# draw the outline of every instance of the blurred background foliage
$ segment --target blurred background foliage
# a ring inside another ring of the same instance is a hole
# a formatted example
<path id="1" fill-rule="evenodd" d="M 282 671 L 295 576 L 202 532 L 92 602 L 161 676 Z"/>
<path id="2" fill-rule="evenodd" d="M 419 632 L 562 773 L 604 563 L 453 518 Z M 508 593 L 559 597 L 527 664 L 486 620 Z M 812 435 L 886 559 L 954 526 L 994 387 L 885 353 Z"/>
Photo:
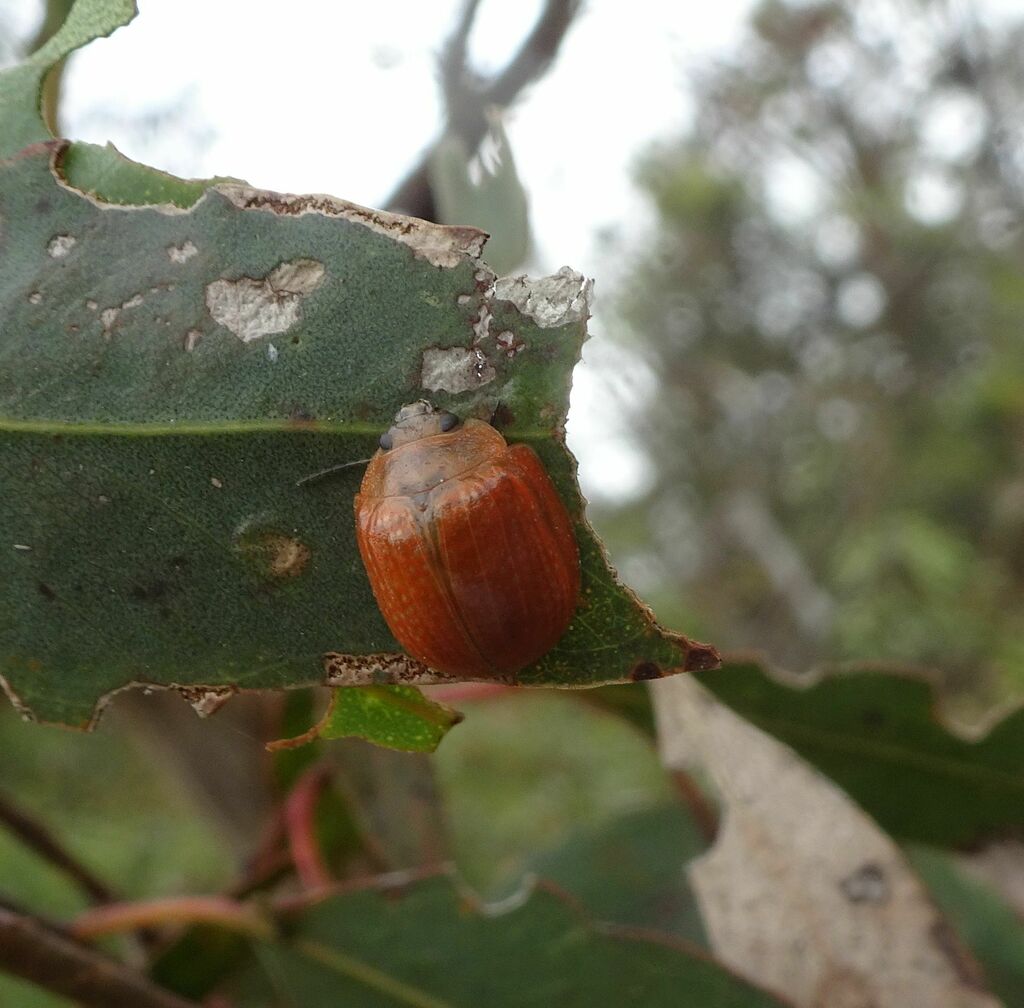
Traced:
<path id="1" fill-rule="evenodd" d="M 595 507 L 594 519 L 636 587 L 669 625 L 680 625 L 726 648 L 756 648 L 795 672 L 828 661 L 890 659 L 935 667 L 953 688 L 992 697 L 1024 687 L 1024 482 L 1021 475 L 1024 274 L 1022 107 L 1024 103 L 1024 25 L 989 24 L 968 5 L 897 0 L 808 3 L 767 0 L 755 9 L 743 48 L 693 76 L 697 113 L 693 129 L 644 154 L 636 176 L 656 211 L 657 227 L 620 286 L 610 329 L 645 365 L 642 394 L 619 398 L 636 450 L 649 458 L 650 485 L 625 507 Z"/>

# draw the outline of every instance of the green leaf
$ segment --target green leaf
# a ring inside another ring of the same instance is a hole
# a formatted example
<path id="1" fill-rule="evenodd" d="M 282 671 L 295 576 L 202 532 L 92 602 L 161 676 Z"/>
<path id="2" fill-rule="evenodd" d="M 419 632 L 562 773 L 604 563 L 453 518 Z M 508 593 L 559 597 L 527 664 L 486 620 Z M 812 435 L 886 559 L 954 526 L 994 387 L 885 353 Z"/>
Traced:
<path id="1" fill-rule="evenodd" d="M 0 71 L 0 158 L 9 157 L 31 144 L 50 139 L 51 134 L 42 117 L 40 103 L 43 81 L 48 71 L 69 53 L 95 39 L 109 35 L 116 29 L 132 20 L 138 10 L 133 0 L 78 0 L 64 24 L 44 45 L 19 65 Z"/>
<path id="2" fill-rule="evenodd" d="M 383 747 L 412 752 L 433 752 L 451 728 L 463 719 L 459 712 L 428 699 L 414 686 L 370 685 L 363 687 L 345 687 L 335 691 L 329 713 L 320 729 L 320 735 L 327 739 L 358 737 Z"/>
<path id="3" fill-rule="evenodd" d="M 537 876 L 558 885 L 573 896 L 592 918 L 606 922 L 648 928 L 677 935 L 703 947 L 708 944 L 696 899 L 687 881 L 684 866 L 708 846 L 687 811 L 676 803 L 638 810 L 597 828 L 578 831 L 563 846 L 535 857 L 531 866 Z"/>
<path id="4" fill-rule="evenodd" d="M 944 851 L 913 845 L 906 850 L 911 862 L 930 890 L 939 907 L 983 966 L 992 991 L 1008 1006 L 1024 1004 L 1024 924 L 1010 906 L 989 886 L 968 876 L 953 857 Z"/>
<path id="5" fill-rule="evenodd" d="M 346 687 L 335 690 L 330 710 L 321 731 L 322 737 L 326 739 L 357 737 L 384 747 L 411 752 L 433 752 L 450 729 L 462 720 L 463 715 L 447 706 L 429 700 L 416 687 L 395 685 L 370 685 L 363 687 Z"/>
<path id="6" fill-rule="evenodd" d="M 391 1008 L 396 1005 L 436 1008 L 575 1005 L 674 1006 L 684 1003 L 707 1008 L 779 1008 L 781 1001 L 755 989 L 683 942 L 606 928 L 589 921 L 554 892 L 540 887 L 512 911 L 486 913 L 445 879 L 436 877 L 402 891 L 363 891 L 332 897 L 312 906 L 297 919 L 285 942 L 258 946 L 257 963 L 241 985 L 239 1003 L 248 1007 L 279 1004 L 284 991 L 290 1002 L 309 1008 L 350 1003 L 365 1008 Z"/>
<path id="7" fill-rule="evenodd" d="M 889 832 L 900 839 L 957 847 L 976 844 L 991 836 L 1020 831 L 1024 824 L 1024 709 L 1009 715 L 980 738 L 968 740 L 954 733 L 936 718 L 936 699 L 932 687 L 920 678 L 872 669 L 831 675 L 805 686 L 770 676 L 760 665 L 736 663 L 700 678 L 704 685 L 738 713 L 788 745 L 841 786 Z"/>

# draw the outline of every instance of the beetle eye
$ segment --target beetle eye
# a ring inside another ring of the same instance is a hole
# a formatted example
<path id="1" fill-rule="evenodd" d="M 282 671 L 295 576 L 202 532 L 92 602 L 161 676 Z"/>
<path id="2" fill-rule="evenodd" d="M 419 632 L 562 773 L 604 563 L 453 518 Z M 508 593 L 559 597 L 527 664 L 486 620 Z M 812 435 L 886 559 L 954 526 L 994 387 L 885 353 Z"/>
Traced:
<path id="1" fill-rule="evenodd" d="M 379 439 L 379 444 L 380 448 L 386 451 L 391 449 L 393 445 L 393 438 L 390 430 L 381 435 Z"/>
<path id="2" fill-rule="evenodd" d="M 455 415 L 447 411 L 441 413 L 439 417 L 439 424 L 441 432 L 447 432 L 455 428 L 459 422 L 459 418 Z"/>

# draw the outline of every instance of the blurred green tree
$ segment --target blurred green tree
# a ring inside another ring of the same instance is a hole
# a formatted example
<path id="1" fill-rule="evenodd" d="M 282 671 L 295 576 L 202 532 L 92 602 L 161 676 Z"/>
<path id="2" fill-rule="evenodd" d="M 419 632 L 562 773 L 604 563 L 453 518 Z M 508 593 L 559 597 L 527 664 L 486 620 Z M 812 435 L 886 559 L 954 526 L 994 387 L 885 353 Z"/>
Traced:
<path id="1" fill-rule="evenodd" d="M 734 56 L 696 75 L 693 126 L 685 137 L 649 153 L 638 174 L 657 211 L 658 229 L 627 275 L 616 304 L 624 337 L 652 372 L 652 393 L 623 403 L 631 429 L 655 476 L 640 498 L 597 516 L 618 559 L 669 622 L 690 627 L 727 648 L 757 647 L 796 671 L 823 660 L 890 658 L 938 666 L 952 685 L 1024 685 L 1024 478 L 1020 467 L 1024 397 L 1024 237 L 1020 225 L 1024 184 L 1024 26 L 990 19 L 969 6 L 898 0 L 802 3 L 766 0 L 754 12 L 747 37 Z"/>

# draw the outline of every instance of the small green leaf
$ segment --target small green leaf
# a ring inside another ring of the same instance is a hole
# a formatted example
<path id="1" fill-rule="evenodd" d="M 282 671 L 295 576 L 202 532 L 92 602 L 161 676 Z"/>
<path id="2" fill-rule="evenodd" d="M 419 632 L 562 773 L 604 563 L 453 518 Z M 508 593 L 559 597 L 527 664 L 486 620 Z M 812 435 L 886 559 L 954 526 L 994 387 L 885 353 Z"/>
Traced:
<path id="1" fill-rule="evenodd" d="M 291 750 L 308 744 L 318 739 L 361 738 L 383 747 L 412 752 L 433 752 L 450 729 L 464 719 L 461 713 L 441 704 L 428 700 L 416 687 L 393 685 L 368 685 L 363 687 L 339 687 L 332 692 L 327 708 L 319 721 L 300 734 L 268 743 L 267 750 L 278 752 Z"/>
<path id="2" fill-rule="evenodd" d="M 40 102 L 44 76 L 55 64 L 74 50 L 95 39 L 109 35 L 115 30 L 131 21 L 137 12 L 135 0 L 78 0 L 61 28 L 38 50 L 17 66 L 0 71 L 0 158 L 9 157 L 31 144 L 50 139 L 52 135 L 43 119 Z"/>
<path id="3" fill-rule="evenodd" d="M 443 705 L 429 700 L 416 687 L 393 685 L 371 685 L 363 687 L 345 687 L 336 689 L 331 711 L 321 730 L 322 738 L 333 739 L 355 736 L 384 747 L 405 751 L 420 752 L 433 752 L 447 732 L 464 718 L 461 713 Z"/>
<path id="4" fill-rule="evenodd" d="M 844 672 L 802 685 L 771 676 L 761 665 L 736 663 L 700 677 L 703 684 L 734 710 L 790 747 L 836 782 L 888 831 L 900 839 L 954 847 L 974 845 L 989 837 L 1019 832 L 1024 826 L 1024 710 L 1014 711 L 977 740 L 957 736 L 936 717 L 936 698 L 932 687 L 919 677 L 875 670 Z"/>

